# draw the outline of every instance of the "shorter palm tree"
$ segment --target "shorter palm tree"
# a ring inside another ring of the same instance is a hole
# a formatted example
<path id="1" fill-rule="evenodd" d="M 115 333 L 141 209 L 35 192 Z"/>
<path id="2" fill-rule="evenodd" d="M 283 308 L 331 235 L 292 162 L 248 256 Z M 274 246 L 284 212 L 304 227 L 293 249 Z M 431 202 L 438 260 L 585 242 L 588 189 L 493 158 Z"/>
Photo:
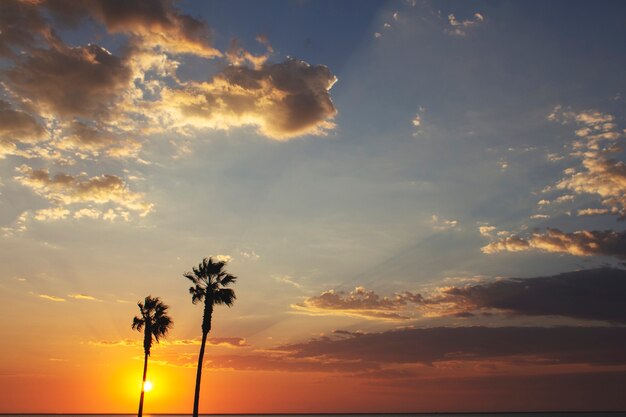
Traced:
<path id="1" fill-rule="evenodd" d="M 159 342 L 160 338 L 165 336 L 171 328 L 173 324 L 172 320 L 167 314 L 168 306 L 164 304 L 158 297 L 147 296 L 143 303 L 138 302 L 138 306 L 141 314 L 133 318 L 132 329 L 139 331 L 144 330 L 144 364 L 142 384 L 139 404 L 138 417 L 142 417 L 147 370 L 148 360 L 153 341 Z"/>

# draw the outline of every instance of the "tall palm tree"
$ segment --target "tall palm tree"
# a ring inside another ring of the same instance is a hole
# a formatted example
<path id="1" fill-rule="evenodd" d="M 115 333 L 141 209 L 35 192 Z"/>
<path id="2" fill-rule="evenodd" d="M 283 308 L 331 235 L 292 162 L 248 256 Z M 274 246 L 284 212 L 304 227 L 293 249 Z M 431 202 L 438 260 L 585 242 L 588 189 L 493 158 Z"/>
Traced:
<path id="1" fill-rule="evenodd" d="M 204 258 L 202 262 L 196 267 L 192 268 L 193 272 L 184 273 L 183 276 L 190 280 L 194 285 L 189 288 L 193 305 L 204 301 L 204 308 L 202 326 L 202 341 L 198 361 L 193 412 L 193 416 L 198 417 L 200 387 L 204 353 L 207 336 L 211 329 L 211 323 L 214 305 L 224 305 L 231 306 L 236 298 L 234 291 L 227 287 L 231 284 L 235 283 L 236 277 L 228 273 L 223 269 L 226 263 L 222 261 L 214 261 L 213 258 Z"/>
<path id="2" fill-rule="evenodd" d="M 132 328 L 138 331 L 144 330 L 144 354 L 145 352 L 143 375 L 139 406 L 138 417 L 142 417 L 145 388 L 148 360 L 153 341 L 159 342 L 160 338 L 166 336 L 173 324 L 172 320 L 167 314 L 168 306 L 164 304 L 158 297 L 147 296 L 143 303 L 138 302 L 138 306 L 141 314 L 133 318 Z"/>

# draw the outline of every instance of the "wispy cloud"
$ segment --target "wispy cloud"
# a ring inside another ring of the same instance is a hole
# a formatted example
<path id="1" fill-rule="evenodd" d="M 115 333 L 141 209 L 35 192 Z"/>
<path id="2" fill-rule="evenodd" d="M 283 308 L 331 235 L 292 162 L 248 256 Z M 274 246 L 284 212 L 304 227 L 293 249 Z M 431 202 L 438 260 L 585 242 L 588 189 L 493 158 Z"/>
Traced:
<path id="1" fill-rule="evenodd" d="M 74 299 L 78 300 L 95 301 L 100 302 L 103 300 L 96 298 L 96 297 L 84 294 L 76 293 L 72 293 L 74 294 L 68 294 L 68 297 Z"/>
<path id="2" fill-rule="evenodd" d="M 292 276 L 286 275 L 274 275 L 273 277 L 275 281 L 287 284 L 299 289 L 301 289 L 302 285 L 294 280 Z"/>
<path id="3" fill-rule="evenodd" d="M 47 300 L 57 302 L 64 302 L 67 300 L 61 297 L 45 294 L 37 294 L 38 297 Z"/>

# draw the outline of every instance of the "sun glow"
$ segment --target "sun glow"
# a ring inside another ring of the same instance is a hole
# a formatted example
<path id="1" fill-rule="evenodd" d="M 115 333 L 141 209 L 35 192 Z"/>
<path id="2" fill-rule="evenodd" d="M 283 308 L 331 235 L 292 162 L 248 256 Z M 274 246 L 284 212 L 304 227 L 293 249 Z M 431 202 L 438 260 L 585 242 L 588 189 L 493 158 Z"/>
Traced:
<path id="1" fill-rule="evenodd" d="M 144 386 L 144 391 L 147 392 L 151 391 L 153 389 L 153 385 L 151 381 L 145 381 Z"/>

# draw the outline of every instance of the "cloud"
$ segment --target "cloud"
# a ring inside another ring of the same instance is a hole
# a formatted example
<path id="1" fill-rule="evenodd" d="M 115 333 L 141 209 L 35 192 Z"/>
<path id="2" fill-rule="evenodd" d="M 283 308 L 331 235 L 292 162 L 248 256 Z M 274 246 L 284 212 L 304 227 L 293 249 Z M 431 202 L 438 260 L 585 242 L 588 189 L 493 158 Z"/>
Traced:
<path id="1" fill-rule="evenodd" d="M 564 124 L 573 123 L 579 126 L 575 133 L 580 140 L 573 143 L 574 151 L 573 155 L 581 158 L 581 167 L 566 169 L 566 176 L 555 184 L 556 189 L 568 190 L 577 194 L 585 194 L 598 195 L 601 199 L 601 203 L 614 214 L 618 214 L 623 218 L 626 214 L 626 164 L 612 156 L 621 151 L 621 146 L 615 142 L 624 137 L 624 133 L 618 129 L 614 116 L 594 110 L 578 112 L 569 111 L 557 106 L 548 116 L 548 120 L 560 122 Z"/>
<path id="2" fill-rule="evenodd" d="M 161 111 L 169 115 L 171 121 L 176 126 L 227 130 L 234 127 L 255 126 L 262 135 L 278 140 L 285 140 L 307 134 L 322 135 L 334 126 L 332 120 L 337 112 L 328 93 L 337 78 L 323 65 L 312 66 L 305 62 L 290 58 L 281 63 L 263 65 L 259 70 L 241 66 L 229 66 L 210 81 L 201 83 L 190 81 L 184 89 L 165 88 L 162 92 L 162 100 L 159 105 Z"/>
<path id="3" fill-rule="evenodd" d="M 0 159 L 9 154 L 31 160 L 51 162 L 65 166 L 79 165 L 88 173 L 92 161 L 101 162 L 104 157 L 149 164 L 140 158 L 141 147 L 157 136 L 174 133 L 189 138 L 206 129 L 254 128 L 261 135 L 281 141 L 304 135 L 325 135 L 332 129 L 337 112 L 329 92 L 337 79 L 325 65 L 312 65 L 292 57 L 277 63 L 268 62 L 274 50 L 265 36 L 256 37 L 267 50 L 261 55 L 252 54 L 235 41 L 225 55 L 214 47 L 210 29 L 206 23 L 183 13 L 169 0 L 130 1 L 114 0 L 87 0 L 79 2 L 61 0 L 7 1 L 0 2 L 0 56 L 6 61 L 0 72 Z M 52 202 L 54 206 L 30 213 L 40 221 L 74 217 L 106 220 L 129 219 L 132 212 L 143 216 L 153 209 L 145 200 L 142 194 L 130 191 L 129 183 L 115 175 L 65 174 L 49 175 L 47 171 L 21 167 L 16 180 Z M 219 59 L 210 78 L 181 80 L 177 75 L 178 66 L 187 64 L 188 56 Z M 115 54 L 97 44 L 71 45 L 55 34 L 85 28 L 96 29 L 98 38 L 103 35 L 102 44 L 114 45 Z M 72 204 L 113 205 L 109 207 L 66 207 Z M 5 235 L 17 232 L 17 226 L 1 228 Z M 249 260 L 259 256 L 252 253 Z"/>
<path id="4" fill-rule="evenodd" d="M 14 222 L 12 226 L 5 226 L 0 229 L 3 232 L 3 236 L 8 237 L 14 236 L 17 233 L 21 233 L 28 230 L 27 222 L 28 224 L 29 212 L 25 211 L 20 214 Z"/>
<path id="5" fill-rule="evenodd" d="M 576 112 L 557 106 L 547 115 L 548 120 L 566 125 L 573 124 L 577 127 L 574 133 L 577 138 L 571 146 L 573 156 L 581 159 L 581 166 L 568 168 L 563 171 L 564 177 L 551 186 L 545 187 L 544 192 L 556 190 L 567 190 L 569 194 L 562 195 L 551 201 L 543 199 L 538 203 L 542 208 L 555 203 L 572 202 L 577 195 L 598 195 L 603 208 L 589 208 L 577 210 L 579 216 L 610 214 L 618 215 L 622 218 L 626 217 L 626 164 L 614 157 L 623 150 L 616 141 L 625 136 L 618 128 L 614 116 L 595 110 L 588 110 Z M 544 232 L 537 232 L 526 236 L 520 235 L 506 236 L 492 242 L 482 248 L 483 253 L 512 252 L 535 250 L 556 253 L 563 253 L 578 256 L 591 256 L 596 255 L 613 256 L 621 259 L 626 258 L 626 233 L 619 231 L 610 231 L 584 230 L 572 232 L 566 232 L 553 228 L 549 228 Z M 534 215 L 533 218 L 539 218 L 547 215 Z M 571 210 L 564 213 L 571 216 Z"/>
<path id="6" fill-rule="evenodd" d="M 214 256 L 215 260 L 222 262 L 228 263 L 232 261 L 233 259 L 233 257 L 229 255 L 228 255 L 219 254 Z"/>
<path id="7" fill-rule="evenodd" d="M 253 250 L 248 251 L 244 250 L 238 250 L 239 255 L 240 255 L 244 258 L 249 260 L 256 261 L 260 259 L 260 255 L 259 255 Z"/>
<path id="8" fill-rule="evenodd" d="M 143 194 L 130 191 L 126 183 L 119 177 L 112 175 L 103 175 L 95 177 L 85 177 L 81 175 L 77 176 L 61 173 L 51 176 L 47 169 L 34 169 L 25 165 L 23 165 L 16 170 L 21 174 L 14 178 L 21 184 L 31 189 L 37 194 L 57 205 L 70 205 L 79 203 L 112 204 L 116 205 L 116 209 L 126 209 L 138 213 L 140 217 L 146 215 L 152 210 L 153 205 L 143 200 Z"/>
<path id="9" fill-rule="evenodd" d="M 479 13 L 474 13 L 473 19 L 469 19 L 460 21 L 456 18 L 454 14 L 448 14 L 448 22 L 450 27 L 446 29 L 446 33 L 451 35 L 458 36 L 462 37 L 466 35 L 468 30 L 474 28 L 478 25 L 484 22 L 484 17 Z"/>
<path id="10" fill-rule="evenodd" d="M 9 88 L 16 93 L 31 100 L 41 112 L 53 114 L 67 118 L 78 116 L 99 119 L 110 113 L 122 90 L 129 87 L 132 75 L 131 70 L 122 59 L 113 55 L 105 49 L 94 44 L 82 47 L 69 47 L 62 45 L 48 49 L 35 49 L 16 61 L 16 65 L 4 73 L 9 82 Z"/>
<path id="11" fill-rule="evenodd" d="M 381 377 L 398 377 L 400 372 L 407 376 L 416 376 L 414 370 L 407 366 L 419 366 L 419 374 L 434 375 L 450 367 L 458 368 L 467 363 L 475 376 L 478 367 L 499 367 L 499 374 L 508 366 L 509 371 L 523 368 L 528 375 L 528 364 L 537 367 L 529 372 L 549 372 L 550 366 L 577 365 L 612 367 L 626 364 L 626 353 L 622 347 L 626 341 L 626 327 L 437 327 L 419 329 L 407 328 L 375 333 L 343 332 L 332 337 L 325 336 L 298 343 L 279 346 L 274 349 L 243 354 L 221 355 L 212 355 L 206 365 L 211 368 L 253 371 L 324 372 L 340 372 L 360 375 L 374 373 Z"/>
<path id="12" fill-rule="evenodd" d="M 166 0 L 132 1 L 116 0 L 89 0 L 81 2 L 70 2 L 50 0 L 44 3 L 56 17 L 67 22 L 74 22 L 86 16 L 92 17 L 103 23 L 110 33 L 123 33 L 131 35 L 135 38 L 134 42 L 144 47 L 157 47 L 174 54 L 191 54 L 209 58 L 222 55 L 219 51 L 212 46 L 212 39 L 211 32 L 206 23 L 184 14 L 174 7 L 173 2 Z"/>
<path id="13" fill-rule="evenodd" d="M 18 55 L 20 49 L 30 49 L 43 40 L 53 38 L 54 34 L 50 29 L 42 16 L 35 2 L 31 2 L 14 0 L 5 0 L 0 3 L 0 57 L 14 57 Z"/>
<path id="14" fill-rule="evenodd" d="M 108 340 L 90 341 L 89 344 L 96 346 L 108 347 L 129 346 L 139 346 L 142 341 L 138 341 L 130 339 L 124 339 L 122 340 L 118 340 L 112 341 Z"/>
<path id="15" fill-rule="evenodd" d="M 525 237 L 515 235 L 496 240 L 481 248 L 483 253 L 490 254 L 501 252 L 516 252 L 532 250 L 537 250 L 554 253 L 563 253 L 578 256 L 592 256 L 596 255 L 613 256 L 622 259 L 626 258 L 626 233 L 608 230 L 602 231 L 576 231 L 572 233 L 567 233 L 557 229 L 548 228 L 544 233 L 533 233 Z"/>
<path id="16" fill-rule="evenodd" d="M 96 209 L 90 208 L 83 208 L 74 212 L 73 217 L 76 219 L 87 218 L 94 219 L 98 219 L 103 213 L 100 211 Z"/>
<path id="17" fill-rule="evenodd" d="M 56 302 L 64 302 L 67 301 L 63 298 L 51 295 L 43 294 L 38 294 L 37 296 L 40 298 Z"/>
<path id="18" fill-rule="evenodd" d="M 34 218 L 39 221 L 51 221 L 63 219 L 67 218 L 70 213 L 70 211 L 65 208 L 61 207 L 50 207 L 50 208 L 38 210 L 35 213 Z"/>
<path id="19" fill-rule="evenodd" d="M 425 301 L 429 308 L 441 308 L 441 314 L 450 315 L 495 309 L 519 315 L 536 316 L 561 316 L 587 320 L 599 320 L 614 323 L 626 324 L 626 312 L 621 294 L 626 293 L 626 270 L 606 268 L 601 268 L 564 273 L 552 276 L 520 279 L 514 278 L 499 280 L 494 282 L 447 287 L 441 290 L 441 295 Z"/>
<path id="20" fill-rule="evenodd" d="M 492 233 L 496 231 L 496 227 L 495 226 L 485 225 L 481 225 L 483 226 L 479 226 L 479 231 L 481 235 L 485 236 L 490 237 Z"/>
<path id="21" fill-rule="evenodd" d="M 0 159 L 5 154 L 12 153 L 18 143 L 33 143 L 41 140 L 45 138 L 45 129 L 36 121 L 34 117 L 24 111 L 13 109 L 11 105 L 6 101 L 0 99 Z"/>
<path id="22" fill-rule="evenodd" d="M 220 346 L 234 348 L 249 347 L 245 339 L 240 337 L 208 337 L 206 343 L 210 346 Z M 166 341 L 165 344 L 168 345 L 180 346 L 195 345 L 200 345 L 202 340 L 196 339 L 177 339 L 179 340 Z"/>
<path id="23" fill-rule="evenodd" d="M 458 229 L 458 220 L 451 220 L 441 219 L 436 215 L 431 215 L 431 223 L 434 229 L 439 231 L 454 230 Z"/>
<path id="24" fill-rule="evenodd" d="M 89 295 L 77 293 L 72 293 L 74 294 L 68 294 L 68 297 L 71 298 L 78 300 L 95 301 L 101 302 L 102 300 L 99 299 L 95 297 Z"/>
<path id="25" fill-rule="evenodd" d="M 626 341 L 626 327 L 439 327 L 417 329 L 409 328 L 376 333 L 367 333 L 352 337 L 330 338 L 326 337 L 284 346 L 278 348 L 297 358 L 324 358 L 342 361 L 357 361 L 383 364 L 400 363 L 416 363 L 428 365 L 452 360 L 461 361 L 472 361 L 497 358 L 518 361 L 524 358 L 545 364 L 555 364 L 580 363 L 596 365 L 626 364 L 626 352 L 622 347 Z"/>
<path id="26" fill-rule="evenodd" d="M 391 297 L 382 297 L 374 292 L 361 287 L 356 287 L 353 291 L 349 292 L 330 290 L 322 292 L 320 295 L 308 298 L 303 303 L 291 305 L 294 310 L 316 315 L 345 315 L 369 319 L 392 320 L 407 320 L 411 317 L 403 314 L 409 304 L 420 304 L 423 300 L 422 295 L 409 292 L 396 293 Z"/>
<path id="27" fill-rule="evenodd" d="M 59 149 L 84 153 L 96 156 L 102 153 L 110 157 L 117 158 L 123 158 L 136 157 L 142 146 L 139 141 L 123 136 L 110 130 L 106 126 L 96 125 L 92 126 L 82 121 L 74 120 L 69 125 L 67 131 L 67 135 L 63 136 L 55 145 Z"/>
<path id="28" fill-rule="evenodd" d="M 581 209 L 577 211 L 578 216 L 588 216 L 601 215 L 608 214 L 610 213 L 608 209 L 592 208 L 588 208 L 584 209 Z"/>
<path id="29" fill-rule="evenodd" d="M 322 358 L 296 358 L 287 351 L 263 351 L 246 354 L 218 355 L 212 355 L 208 360 L 204 367 L 215 369 L 224 369 L 244 371 L 270 371 L 293 372 L 332 372 L 353 373 L 371 370 L 378 369 L 378 365 L 372 362 L 366 363 L 359 361 L 340 361 Z"/>
<path id="30" fill-rule="evenodd" d="M 413 134 L 411 134 L 415 137 L 422 133 L 423 123 L 423 113 L 425 112 L 425 108 L 421 106 L 418 109 L 418 111 L 412 120 L 412 125 L 414 126 L 415 130 Z"/>
<path id="31" fill-rule="evenodd" d="M 236 337 L 209 337 L 206 342 L 208 346 L 217 346 L 233 348 L 241 348 L 250 346 L 244 338 Z M 90 342 L 92 345 L 108 347 L 113 347 L 140 346 L 143 342 L 140 340 L 126 339 L 120 340 L 103 340 Z M 172 340 L 163 340 L 159 343 L 162 347 L 191 346 L 196 346 L 201 344 L 201 339 L 174 339 Z M 100 302 L 96 298 L 93 299 Z"/>
<path id="32" fill-rule="evenodd" d="M 302 285 L 295 281 L 294 281 L 292 277 L 288 275 L 282 275 L 278 276 L 273 276 L 273 277 L 275 281 L 288 284 L 296 288 L 301 289 Z"/>

